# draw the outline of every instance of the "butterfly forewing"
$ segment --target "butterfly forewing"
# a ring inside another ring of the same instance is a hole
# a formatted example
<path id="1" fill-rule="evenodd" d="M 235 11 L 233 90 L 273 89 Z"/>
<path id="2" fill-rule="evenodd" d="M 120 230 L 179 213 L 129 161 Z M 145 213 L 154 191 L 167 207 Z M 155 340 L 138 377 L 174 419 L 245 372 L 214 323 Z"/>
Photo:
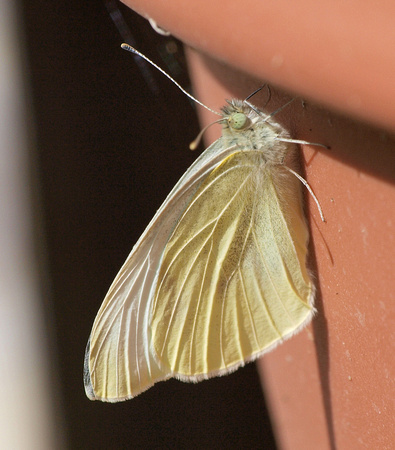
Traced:
<path id="1" fill-rule="evenodd" d="M 145 390 L 157 381 L 166 378 L 166 374 L 161 371 L 149 352 L 147 307 L 150 297 L 150 290 L 155 281 L 155 271 L 150 264 L 150 253 L 153 243 L 160 241 L 160 236 L 153 234 L 151 246 L 144 248 L 148 243 L 135 251 L 132 258 L 127 260 L 111 287 L 96 318 L 88 345 L 85 371 L 90 373 L 90 384 L 91 398 L 114 400 L 130 398 Z"/>
<path id="2" fill-rule="evenodd" d="M 159 367 L 151 352 L 150 341 L 149 313 L 151 309 L 151 303 L 155 290 L 161 256 L 169 236 L 177 221 L 202 181 L 225 156 L 230 152 L 231 148 L 224 150 L 220 139 L 207 149 L 188 170 L 173 189 L 133 249 L 111 286 L 96 317 L 86 351 L 84 370 L 85 389 L 89 398 L 110 401 L 116 401 L 132 398 L 150 387 L 156 382 L 171 377 L 171 369 Z"/>

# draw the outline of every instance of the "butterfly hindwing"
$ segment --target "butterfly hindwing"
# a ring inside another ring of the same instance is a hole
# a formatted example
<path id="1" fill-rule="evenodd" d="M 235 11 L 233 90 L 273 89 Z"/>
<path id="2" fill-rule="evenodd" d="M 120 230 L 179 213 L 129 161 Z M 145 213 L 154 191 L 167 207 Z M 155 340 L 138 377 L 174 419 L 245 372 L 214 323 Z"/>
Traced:
<path id="1" fill-rule="evenodd" d="M 314 290 L 306 268 L 307 241 L 308 235 L 301 205 L 300 188 L 295 178 L 281 167 L 268 164 L 261 151 L 238 151 L 227 157 L 202 183 L 178 223 L 166 245 L 162 260 L 151 316 L 153 350 L 161 367 L 171 370 L 181 379 L 198 379 L 227 372 L 265 352 L 309 321 L 313 313 L 312 303 Z"/>

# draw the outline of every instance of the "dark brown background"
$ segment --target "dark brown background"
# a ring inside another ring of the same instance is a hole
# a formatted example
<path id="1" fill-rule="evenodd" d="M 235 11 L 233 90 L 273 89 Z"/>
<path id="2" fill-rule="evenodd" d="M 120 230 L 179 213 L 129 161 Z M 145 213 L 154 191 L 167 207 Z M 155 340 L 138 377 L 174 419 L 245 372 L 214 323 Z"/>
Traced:
<path id="1" fill-rule="evenodd" d="M 199 130 L 193 107 L 185 96 L 158 72 L 149 69 L 159 87 L 158 94 L 152 94 L 153 84 L 141 75 L 132 56 L 120 49 L 121 38 L 106 9 L 104 2 L 79 2 L 75 0 L 56 2 L 39 0 L 23 2 L 21 11 L 25 26 L 21 33 L 28 56 L 27 71 L 31 87 L 37 148 L 32 160 L 36 162 L 40 192 L 45 251 L 42 258 L 46 265 L 44 276 L 47 299 L 45 307 L 52 346 L 54 380 L 58 380 L 53 400 L 64 423 L 67 447 L 75 449 L 108 448 L 275 448 L 255 367 L 251 364 L 229 376 L 191 385 L 171 380 L 157 385 L 136 399 L 116 405 L 88 401 L 83 390 L 82 371 L 84 350 L 94 317 L 109 286 L 132 247 L 171 188 L 196 156 L 187 149 Z M 137 42 L 138 48 L 172 73 L 183 86 L 189 87 L 182 56 L 178 53 L 173 60 L 161 56 L 169 39 L 158 36 L 143 19 L 134 14 L 127 14 L 127 21 Z"/>

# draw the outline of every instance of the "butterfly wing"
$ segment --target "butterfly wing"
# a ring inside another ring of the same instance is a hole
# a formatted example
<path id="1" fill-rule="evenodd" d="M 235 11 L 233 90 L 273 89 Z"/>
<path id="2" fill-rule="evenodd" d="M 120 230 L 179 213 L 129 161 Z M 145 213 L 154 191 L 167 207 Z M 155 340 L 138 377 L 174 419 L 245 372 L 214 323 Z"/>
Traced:
<path id="1" fill-rule="evenodd" d="M 172 369 L 160 367 L 152 355 L 150 344 L 149 314 L 156 285 L 161 258 L 167 241 L 180 216 L 200 184 L 224 156 L 221 138 L 206 150 L 187 171 L 174 188 L 158 211 L 133 249 L 111 286 L 96 317 L 88 343 L 85 356 L 84 373 L 85 390 L 89 398 L 107 401 L 119 401 L 134 397 L 150 387 L 156 382 L 172 376 Z M 232 152 L 230 147 L 225 153 Z"/>
<path id="2" fill-rule="evenodd" d="M 223 161 L 202 183 L 173 231 L 163 254 L 151 313 L 152 341 L 153 352 L 162 370 L 176 373 L 177 377 L 186 381 L 194 381 L 234 370 L 246 361 L 254 359 L 296 332 L 310 321 L 313 314 L 314 288 L 306 268 L 308 232 L 303 214 L 300 187 L 296 178 L 278 165 L 268 165 L 261 151 L 237 151 L 225 157 Z"/>

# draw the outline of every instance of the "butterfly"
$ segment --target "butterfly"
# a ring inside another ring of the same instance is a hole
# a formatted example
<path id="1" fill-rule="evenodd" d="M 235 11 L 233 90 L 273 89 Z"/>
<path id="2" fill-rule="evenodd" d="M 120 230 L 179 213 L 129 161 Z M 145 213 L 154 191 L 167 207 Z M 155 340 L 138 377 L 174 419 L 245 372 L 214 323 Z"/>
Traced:
<path id="1" fill-rule="evenodd" d="M 89 398 L 113 402 L 133 398 L 159 381 L 174 377 L 183 381 L 193 382 L 228 373 L 259 357 L 299 331 L 309 323 L 315 313 L 314 303 L 315 289 L 307 264 L 308 230 L 303 209 L 301 182 L 306 185 L 317 204 L 324 220 L 318 201 L 306 181 L 283 162 L 296 152 L 296 144 L 306 142 L 292 139 L 286 130 L 269 115 L 262 112 L 247 100 L 229 100 L 221 112 L 222 136 L 202 153 L 174 187 L 134 247 L 112 284 L 96 317 L 85 353 L 84 377 L 85 389 Z"/>

